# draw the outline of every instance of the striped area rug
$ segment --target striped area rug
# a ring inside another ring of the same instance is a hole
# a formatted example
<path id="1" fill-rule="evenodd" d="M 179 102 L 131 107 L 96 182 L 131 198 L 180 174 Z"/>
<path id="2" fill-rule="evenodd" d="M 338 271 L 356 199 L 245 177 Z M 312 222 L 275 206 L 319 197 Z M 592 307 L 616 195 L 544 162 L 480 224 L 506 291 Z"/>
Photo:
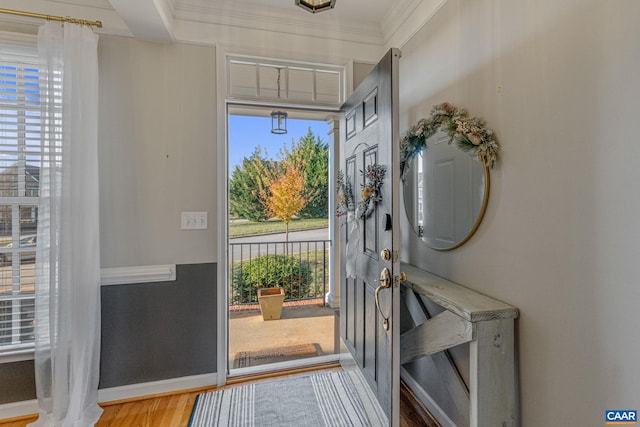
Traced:
<path id="1" fill-rule="evenodd" d="M 361 374 L 356 371 L 335 371 L 248 384 L 198 395 L 194 407 L 189 424 L 190 427 L 225 427 L 230 426 L 255 427 L 383 427 L 388 425 L 387 419 Z"/>

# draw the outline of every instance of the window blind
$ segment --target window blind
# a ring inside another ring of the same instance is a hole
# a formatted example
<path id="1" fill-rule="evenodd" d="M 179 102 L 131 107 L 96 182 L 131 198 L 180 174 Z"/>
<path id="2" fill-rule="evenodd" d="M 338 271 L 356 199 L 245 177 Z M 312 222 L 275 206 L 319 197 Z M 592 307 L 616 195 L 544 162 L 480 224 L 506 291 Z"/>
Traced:
<path id="1" fill-rule="evenodd" d="M 34 336 L 35 259 L 36 255 L 40 170 L 42 159 L 42 110 L 40 94 L 41 77 L 35 48 L 15 47 L 0 44 L 0 355 L 33 349 Z"/>

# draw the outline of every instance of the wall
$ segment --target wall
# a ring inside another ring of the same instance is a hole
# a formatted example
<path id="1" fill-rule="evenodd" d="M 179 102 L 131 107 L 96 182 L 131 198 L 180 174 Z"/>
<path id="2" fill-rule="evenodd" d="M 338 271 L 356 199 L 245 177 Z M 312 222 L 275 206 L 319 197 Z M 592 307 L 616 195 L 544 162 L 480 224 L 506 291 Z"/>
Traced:
<path id="1" fill-rule="evenodd" d="M 164 264 L 178 264 L 176 282 L 106 287 L 102 288 L 102 354 L 100 388 L 216 372 L 216 224 L 217 220 L 215 48 L 208 46 L 150 43 L 122 37 L 102 36 L 99 44 L 100 88 L 99 106 L 101 237 L 102 268 Z M 181 211 L 207 211 L 209 225 L 207 230 L 180 230 Z"/>
<path id="2" fill-rule="evenodd" d="M 357 62 L 353 62 L 353 88 L 355 89 L 364 79 L 374 67 L 376 64 L 365 63 Z"/>
<path id="3" fill-rule="evenodd" d="M 217 259 L 216 240 L 217 185 L 216 174 L 217 145 L 216 134 L 215 47 L 181 44 L 159 44 L 112 36 L 101 36 L 99 48 L 100 80 L 99 123 L 100 157 L 101 248 L 103 268 L 174 263 L 193 263 L 210 262 Z M 180 230 L 181 211 L 207 211 L 209 226 L 207 230 Z"/>
<path id="4" fill-rule="evenodd" d="M 492 187 L 487 213 L 476 235 L 464 246 L 451 252 L 435 252 L 424 247 L 413 234 L 405 233 L 402 252 L 405 261 L 521 308 L 517 324 L 522 426 L 602 425 L 605 408 L 640 409 L 640 372 L 637 367 L 640 340 L 635 314 L 640 296 L 637 261 L 640 250 L 640 227 L 636 221 L 640 200 L 634 184 L 640 180 L 640 151 L 635 124 L 640 105 L 640 80 L 636 71 L 640 65 L 639 30 L 640 3 L 634 0 L 621 0 L 614 3 L 594 0 L 539 1 L 449 0 L 404 47 L 400 67 L 401 132 L 421 118 L 428 116 L 433 105 L 446 100 L 467 109 L 471 115 L 482 117 L 495 132 L 502 148 L 498 165 L 491 173 Z"/>

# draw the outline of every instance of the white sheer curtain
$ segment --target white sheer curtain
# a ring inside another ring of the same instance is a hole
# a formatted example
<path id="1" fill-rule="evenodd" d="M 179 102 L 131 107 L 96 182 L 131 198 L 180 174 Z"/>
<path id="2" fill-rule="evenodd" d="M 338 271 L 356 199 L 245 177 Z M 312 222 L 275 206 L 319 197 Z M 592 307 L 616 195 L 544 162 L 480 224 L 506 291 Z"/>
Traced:
<path id="1" fill-rule="evenodd" d="M 36 385 L 40 417 L 33 425 L 40 426 L 72 427 L 93 426 L 103 410 L 97 404 L 100 344 L 100 278 L 97 134 L 97 100 L 98 96 L 97 37 L 90 28 L 68 23 L 48 22 L 39 29 L 38 48 L 42 62 L 41 96 L 45 102 L 43 114 L 47 123 L 43 132 L 44 156 L 40 173 L 41 187 L 38 223 L 36 273 L 35 360 Z"/>

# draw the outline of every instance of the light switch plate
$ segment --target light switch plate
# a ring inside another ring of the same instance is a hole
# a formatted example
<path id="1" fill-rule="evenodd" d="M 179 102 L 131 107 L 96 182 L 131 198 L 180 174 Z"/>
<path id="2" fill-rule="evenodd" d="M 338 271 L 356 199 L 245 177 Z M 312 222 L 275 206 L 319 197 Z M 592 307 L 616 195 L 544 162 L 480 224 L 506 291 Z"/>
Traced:
<path id="1" fill-rule="evenodd" d="M 208 217 L 207 212 L 182 212 L 181 217 L 181 229 L 185 230 L 204 229 L 208 229 Z"/>

